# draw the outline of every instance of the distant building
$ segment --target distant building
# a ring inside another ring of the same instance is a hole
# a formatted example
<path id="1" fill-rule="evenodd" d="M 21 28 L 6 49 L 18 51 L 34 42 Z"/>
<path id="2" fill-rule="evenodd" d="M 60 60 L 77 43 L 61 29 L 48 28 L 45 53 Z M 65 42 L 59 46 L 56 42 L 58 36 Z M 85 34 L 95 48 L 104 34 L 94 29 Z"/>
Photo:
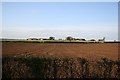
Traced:
<path id="1" fill-rule="evenodd" d="M 102 38 L 104 39 L 98 39 L 99 42 L 104 43 L 105 39 L 105 37 Z"/>
<path id="2" fill-rule="evenodd" d="M 60 40 L 64 40 L 62 39 L 57 39 Z"/>
<path id="3" fill-rule="evenodd" d="M 29 38 L 26 40 L 39 40 L 36 38 Z"/>
<path id="4" fill-rule="evenodd" d="M 80 39 L 80 41 L 87 41 L 84 39 Z"/>
<path id="5" fill-rule="evenodd" d="M 29 38 L 26 40 L 49 40 L 51 39 L 43 38 Z"/>
<path id="6" fill-rule="evenodd" d="M 44 38 L 41 40 L 48 40 L 50 39 Z"/>
<path id="7" fill-rule="evenodd" d="M 95 39 L 91 39 L 90 41 L 97 41 Z"/>
<path id="8" fill-rule="evenodd" d="M 38 40 L 43 40 L 43 38 L 39 38 Z"/>
<path id="9" fill-rule="evenodd" d="M 75 38 L 73 39 L 79 41 L 81 39 L 77 38 Z"/>

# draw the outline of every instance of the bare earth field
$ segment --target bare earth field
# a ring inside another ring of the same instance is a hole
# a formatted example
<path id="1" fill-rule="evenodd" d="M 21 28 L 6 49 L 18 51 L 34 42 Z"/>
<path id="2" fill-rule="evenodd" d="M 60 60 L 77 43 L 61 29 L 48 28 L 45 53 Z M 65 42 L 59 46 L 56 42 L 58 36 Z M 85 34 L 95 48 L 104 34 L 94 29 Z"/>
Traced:
<path id="1" fill-rule="evenodd" d="M 120 43 L 35 43 L 7 42 L 3 42 L 2 45 L 2 78 L 6 80 L 6 78 L 41 78 L 45 79 L 50 78 L 56 78 L 54 79 L 61 78 L 109 78 L 115 78 L 120 79 L 120 62 L 118 59 L 118 44 L 120 44 Z"/>
<path id="2" fill-rule="evenodd" d="M 9 42 L 7 43 L 3 43 L 2 46 L 2 55 L 5 56 L 13 56 L 26 55 L 24 54 L 34 56 L 36 56 L 34 57 L 38 56 L 59 57 L 80 57 L 87 58 L 89 60 L 97 60 L 101 58 L 102 57 L 109 58 L 107 59 L 117 60 L 118 58 L 118 44 L 120 44 L 120 43 L 92 43 L 88 44 L 76 43 L 15 43 Z"/>

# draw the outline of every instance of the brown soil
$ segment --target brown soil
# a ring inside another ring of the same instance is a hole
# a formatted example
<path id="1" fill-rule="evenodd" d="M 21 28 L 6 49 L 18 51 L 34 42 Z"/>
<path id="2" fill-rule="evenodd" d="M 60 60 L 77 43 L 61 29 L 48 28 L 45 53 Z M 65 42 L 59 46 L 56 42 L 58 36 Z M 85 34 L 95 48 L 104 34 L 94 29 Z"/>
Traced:
<path id="1" fill-rule="evenodd" d="M 27 54 L 28 56 L 28 54 L 32 56 L 45 56 L 62 57 L 83 57 L 88 59 L 89 60 L 93 60 L 100 59 L 102 57 L 108 58 L 113 60 L 117 60 L 118 58 L 118 43 L 95 43 L 95 44 L 93 43 L 89 44 L 73 43 L 17 43 L 7 42 L 2 44 L 2 55 L 5 56 L 17 56 Z"/>

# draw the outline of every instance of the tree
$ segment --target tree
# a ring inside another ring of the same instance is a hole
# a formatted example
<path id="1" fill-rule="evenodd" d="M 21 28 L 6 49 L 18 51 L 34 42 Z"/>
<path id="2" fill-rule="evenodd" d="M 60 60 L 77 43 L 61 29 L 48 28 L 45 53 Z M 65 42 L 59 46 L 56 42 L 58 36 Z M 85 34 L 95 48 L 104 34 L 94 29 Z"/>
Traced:
<path id="1" fill-rule="evenodd" d="M 55 37 L 49 37 L 50 40 L 55 40 Z"/>
<path id="2" fill-rule="evenodd" d="M 71 40 L 69 41 L 73 40 L 73 37 L 69 36 L 65 38 L 67 39 L 65 40 Z"/>

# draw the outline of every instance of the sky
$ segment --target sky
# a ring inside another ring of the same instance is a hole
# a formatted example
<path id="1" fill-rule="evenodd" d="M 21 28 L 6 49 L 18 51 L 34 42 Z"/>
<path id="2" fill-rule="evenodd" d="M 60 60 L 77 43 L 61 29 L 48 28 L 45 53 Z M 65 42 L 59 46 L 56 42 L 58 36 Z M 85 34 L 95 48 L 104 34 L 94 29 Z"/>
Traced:
<path id="1" fill-rule="evenodd" d="M 59 38 L 64 38 L 68 36 L 71 36 L 77 38 L 93 39 L 97 39 L 101 38 L 106 37 L 107 40 L 118 40 L 118 3 L 116 2 L 6 2 L 2 3 L 2 28 L 2 37 L 5 38 L 28 38 L 32 37 L 41 38 L 41 37 L 46 38 L 52 36 L 53 36 L 58 39 Z"/>
<path id="2" fill-rule="evenodd" d="M 0 0 L 3 2 L 119 2 L 119 0 Z"/>

